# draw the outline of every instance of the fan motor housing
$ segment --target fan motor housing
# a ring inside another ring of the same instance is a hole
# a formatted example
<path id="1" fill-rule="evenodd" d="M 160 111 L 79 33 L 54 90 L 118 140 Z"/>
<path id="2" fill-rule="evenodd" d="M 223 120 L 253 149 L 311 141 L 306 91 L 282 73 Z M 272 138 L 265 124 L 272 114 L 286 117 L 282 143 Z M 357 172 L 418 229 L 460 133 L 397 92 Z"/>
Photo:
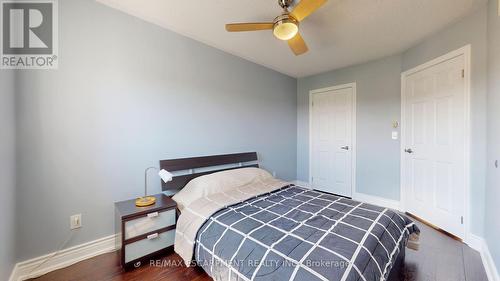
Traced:
<path id="1" fill-rule="evenodd" d="M 274 21 L 273 20 L 275 26 L 278 25 L 285 23 L 291 22 L 298 26 L 299 26 L 299 21 L 294 18 L 294 17 L 287 13 L 285 13 L 275 18 Z"/>
<path id="2" fill-rule="evenodd" d="M 293 1 L 294 0 L 278 0 L 279 5 L 284 9 L 286 9 L 292 5 Z"/>

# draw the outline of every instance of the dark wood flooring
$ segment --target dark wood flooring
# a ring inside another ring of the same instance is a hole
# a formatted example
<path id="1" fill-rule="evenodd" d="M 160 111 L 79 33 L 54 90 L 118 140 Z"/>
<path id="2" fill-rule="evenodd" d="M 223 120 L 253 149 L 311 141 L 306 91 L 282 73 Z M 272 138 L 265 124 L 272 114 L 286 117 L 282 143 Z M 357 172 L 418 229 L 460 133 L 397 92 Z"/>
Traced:
<path id="1" fill-rule="evenodd" d="M 482 264 L 481 258 L 479 253 L 463 243 L 452 238 L 422 223 L 417 221 L 418 226 L 421 230 L 419 251 L 415 251 L 408 249 L 406 250 L 405 269 L 405 281 L 488 281 L 485 270 Z"/>
<path id="2" fill-rule="evenodd" d="M 421 230 L 421 242 L 419 251 L 406 250 L 405 277 L 404 281 L 488 281 L 483 267 L 479 253 L 473 250 L 464 244 L 449 237 L 421 223 L 417 222 Z M 189 268 L 174 266 L 165 266 L 155 267 L 145 266 L 130 272 L 123 271 L 118 265 L 118 253 L 109 253 L 76 264 L 69 267 L 52 272 L 38 278 L 30 280 L 43 281 L 138 281 L 152 280 L 185 281 L 189 280 L 204 281 L 212 280 L 200 268 Z M 172 254 L 161 259 L 164 262 L 175 262 L 180 263 L 181 259 L 178 255 Z"/>

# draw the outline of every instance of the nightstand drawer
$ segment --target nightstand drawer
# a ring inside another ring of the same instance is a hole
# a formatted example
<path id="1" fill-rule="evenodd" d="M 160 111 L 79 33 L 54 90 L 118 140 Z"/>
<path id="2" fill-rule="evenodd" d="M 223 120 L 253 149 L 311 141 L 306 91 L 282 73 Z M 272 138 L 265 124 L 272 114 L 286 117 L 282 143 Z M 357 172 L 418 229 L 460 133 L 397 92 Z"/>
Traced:
<path id="1" fill-rule="evenodd" d="M 175 240 L 175 229 L 166 232 L 153 234 L 146 238 L 130 244 L 125 245 L 125 263 L 127 263 L 134 260 L 145 256 L 152 253 L 156 252 L 165 248 L 173 245 Z"/>
<path id="2" fill-rule="evenodd" d="M 144 217 L 128 221 L 125 222 L 125 240 L 147 233 L 164 228 L 170 226 L 175 225 L 176 221 L 176 213 L 175 209 L 165 211 L 161 212 L 153 212 Z"/>

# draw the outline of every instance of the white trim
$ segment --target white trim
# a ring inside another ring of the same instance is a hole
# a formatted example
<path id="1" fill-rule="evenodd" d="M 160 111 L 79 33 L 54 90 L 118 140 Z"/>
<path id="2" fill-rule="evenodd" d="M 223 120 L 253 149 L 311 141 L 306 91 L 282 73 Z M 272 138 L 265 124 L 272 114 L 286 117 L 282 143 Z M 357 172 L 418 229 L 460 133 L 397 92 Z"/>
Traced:
<path id="1" fill-rule="evenodd" d="M 291 181 L 290 183 L 295 184 L 295 185 L 310 189 L 312 189 L 311 185 L 310 184 L 310 183 L 304 181 L 296 180 L 295 181 Z"/>
<path id="2" fill-rule="evenodd" d="M 470 241 L 472 236 L 470 229 L 470 218 L 471 220 L 470 211 L 470 140 L 471 136 L 470 123 L 471 70 L 471 45 L 467 45 L 463 47 L 411 69 L 406 71 L 401 74 L 401 150 L 400 171 L 401 175 L 400 180 L 400 200 L 401 210 L 406 210 L 405 205 L 404 179 L 405 177 L 404 171 L 405 155 L 401 152 L 406 148 L 405 139 L 405 130 L 406 126 L 405 115 L 405 108 L 406 100 L 405 96 L 406 84 L 406 77 L 410 75 L 461 55 L 464 55 L 465 83 L 464 81 L 465 109 L 465 149 L 464 153 L 465 177 L 464 216 L 464 235 L 463 239 L 465 243 L 470 244 L 475 243 L 474 241 Z"/>
<path id="3" fill-rule="evenodd" d="M 471 233 L 469 237 L 469 239 L 468 243 L 466 243 L 469 247 L 479 252 L 482 252 L 484 243 L 484 239 L 481 237 Z"/>
<path id="4" fill-rule="evenodd" d="M 400 202 L 396 200 L 389 199 L 377 196 L 361 193 L 355 192 L 353 195 L 353 199 L 359 201 L 365 202 L 371 204 L 396 210 L 400 210 Z"/>
<path id="5" fill-rule="evenodd" d="M 491 254 L 487 243 L 484 239 L 480 238 L 482 241 L 481 257 L 487 276 L 489 281 L 500 281 L 500 276 L 497 268 Z"/>
<path id="6" fill-rule="evenodd" d="M 116 245 L 115 241 L 116 235 L 113 235 L 68 248 L 61 251 L 56 255 L 53 253 L 42 256 L 25 261 L 16 264 L 8 281 L 20 281 L 41 276 L 52 271 L 60 269 L 74 264 L 81 261 L 103 254 L 115 251 L 116 249 Z M 43 263 L 47 258 L 51 258 L 47 262 Z"/>
<path id="7" fill-rule="evenodd" d="M 489 281 L 500 281 L 500 278 L 498 270 L 492 257 L 486 240 L 479 236 L 471 234 L 469 238 L 470 242 L 468 245 L 472 248 L 480 253 L 482 262 L 487 276 Z"/>
<path id="8" fill-rule="evenodd" d="M 308 186 L 312 188 L 312 137 L 312 95 L 325 92 L 349 88 L 352 88 L 353 92 L 352 101 L 352 110 L 351 131 L 352 129 L 351 144 L 352 148 L 351 163 L 352 168 L 351 175 L 351 197 L 356 193 L 356 170 L 357 166 L 356 162 L 357 140 L 356 142 L 357 130 L 356 126 L 357 122 L 356 120 L 357 112 L 356 113 L 357 106 L 357 86 L 356 82 L 355 82 L 345 84 L 329 87 L 312 90 L 309 93 L 309 156 L 309 173 L 308 178 L 309 184 Z"/>
<path id="9" fill-rule="evenodd" d="M 389 199 L 378 196 L 366 194 L 364 193 L 354 192 L 351 197 L 355 200 L 371 204 L 396 210 L 400 210 L 400 202 L 396 200 Z M 308 182 L 297 180 L 293 181 L 290 182 L 294 184 L 305 188 L 313 189 L 312 188 Z"/>

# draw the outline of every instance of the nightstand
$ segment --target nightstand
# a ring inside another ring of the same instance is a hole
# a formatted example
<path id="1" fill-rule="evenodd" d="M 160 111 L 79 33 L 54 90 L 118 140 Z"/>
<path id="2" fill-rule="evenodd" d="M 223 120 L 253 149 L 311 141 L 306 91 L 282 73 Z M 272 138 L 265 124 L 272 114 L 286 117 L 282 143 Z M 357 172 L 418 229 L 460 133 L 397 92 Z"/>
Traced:
<path id="1" fill-rule="evenodd" d="M 116 243 L 119 250 L 120 248 L 120 264 L 126 269 L 136 268 L 139 267 L 151 259 L 170 252 L 173 248 L 175 237 L 175 231 L 177 218 L 175 201 L 163 194 L 154 195 L 156 198 L 156 204 L 146 207 L 135 207 L 135 199 L 115 203 L 115 227 L 117 235 Z"/>

